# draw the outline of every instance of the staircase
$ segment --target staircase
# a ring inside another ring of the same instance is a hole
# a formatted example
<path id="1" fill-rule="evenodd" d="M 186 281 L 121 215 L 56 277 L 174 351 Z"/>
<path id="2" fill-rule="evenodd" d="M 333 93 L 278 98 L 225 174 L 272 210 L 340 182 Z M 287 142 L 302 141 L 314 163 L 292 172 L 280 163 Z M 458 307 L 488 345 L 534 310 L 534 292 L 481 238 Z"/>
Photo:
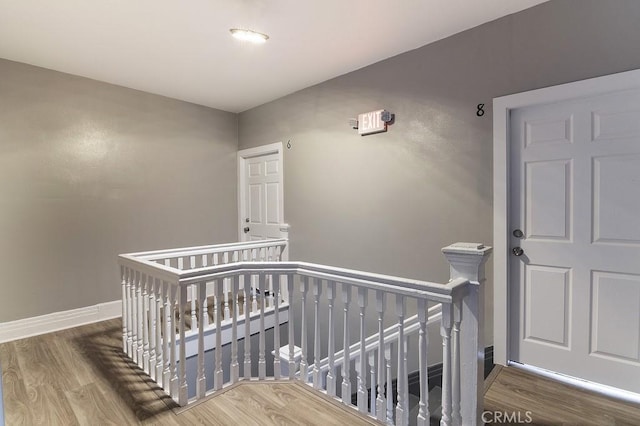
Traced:
<path id="1" fill-rule="evenodd" d="M 451 279 L 446 283 L 435 283 L 286 260 L 287 240 L 281 239 L 120 255 L 123 299 L 123 346 L 125 353 L 179 404 L 185 406 L 209 396 L 243 380 L 292 380 L 304 383 L 364 415 L 383 423 L 428 425 L 433 413 L 437 390 L 428 391 L 427 372 L 429 348 L 435 344 L 442 352 L 443 365 L 442 396 L 442 425 L 472 425 L 481 423 L 483 374 L 482 349 L 483 266 L 491 249 L 478 244 L 456 244 L 442 249 L 451 266 Z M 420 382 L 417 404 L 413 410 L 408 390 L 408 373 L 418 370 Z M 440 328 L 440 340 L 429 343 L 429 328 Z"/>

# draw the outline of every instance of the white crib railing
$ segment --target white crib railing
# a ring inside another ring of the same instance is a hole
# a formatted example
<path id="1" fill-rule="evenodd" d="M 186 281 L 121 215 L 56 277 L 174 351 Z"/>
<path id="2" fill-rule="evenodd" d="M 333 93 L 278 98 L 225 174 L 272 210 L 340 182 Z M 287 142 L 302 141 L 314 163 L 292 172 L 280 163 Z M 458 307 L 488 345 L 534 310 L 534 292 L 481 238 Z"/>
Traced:
<path id="1" fill-rule="evenodd" d="M 357 395 L 356 409 L 384 423 L 408 424 L 407 365 L 418 365 L 420 380 L 420 406 L 416 421 L 420 426 L 429 424 L 427 373 L 428 322 L 437 320 L 434 310 L 428 311 L 429 303 L 439 303 L 443 361 L 443 424 L 481 425 L 482 398 L 482 298 L 483 265 L 491 249 L 479 245 L 459 244 L 443 249 L 451 264 L 451 281 L 443 284 L 401 278 L 301 262 L 259 261 L 260 256 L 230 256 L 230 263 L 213 264 L 211 253 L 201 253 L 202 248 L 165 251 L 162 255 L 147 253 L 120 256 L 123 281 L 123 348 L 129 356 L 181 405 L 190 403 L 185 344 L 188 308 L 205 313 L 207 296 L 212 292 L 218 306 L 228 288 L 230 295 L 231 357 L 223 363 L 221 333 L 223 308 L 214 308 L 215 345 L 212 365 L 205 365 L 205 323 L 196 316 L 198 341 L 196 390 L 193 402 L 241 380 L 300 379 L 351 407 L 352 391 Z M 287 303 L 289 319 L 286 335 L 281 336 L 280 327 L 274 325 L 271 340 L 266 342 L 265 312 L 270 302 L 278 325 L 281 305 Z M 267 344 L 279 349 L 283 340 L 288 348 L 288 377 L 281 377 L 280 356 L 267 363 Z M 257 311 L 259 325 L 257 334 L 251 338 L 250 321 L 244 321 L 244 354 L 239 354 L 239 325 L 245 312 Z M 417 351 L 406 351 L 406 337 L 416 329 L 419 335 Z M 352 310 L 356 314 L 360 335 L 353 340 L 350 335 Z M 368 339 L 365 329 L 372 320 L 379 331 Z M 195 265 L 190 257 L 206 255 L 208 261 Z M 354 378 L 351 374 L 351 360 L 359 360 Z M 271 250 L 277 259 L 278 248 L 259 247 L 266 254 Z M 295 355 L 297 345 L 301 350 L 301 359 L 297 366 Z M 300 321 L 300 331 L 296 334 L 292 319 Z M 207 378 L 213 375 L 213 386 L 207 387 Z M 416 316 L 407 320 L 407 312 L 415 312 Z M 394 379 L 397 383 L 395 396 L 391 385 Z M 251 244 L 282 244 L 276 241 Z M 235 250 L 230 246 L 224 249 L 231 253 Z M 258 351 L 250 350 L 256 343 Z M 172 328 L 177 323 L 178 334 Z"/>

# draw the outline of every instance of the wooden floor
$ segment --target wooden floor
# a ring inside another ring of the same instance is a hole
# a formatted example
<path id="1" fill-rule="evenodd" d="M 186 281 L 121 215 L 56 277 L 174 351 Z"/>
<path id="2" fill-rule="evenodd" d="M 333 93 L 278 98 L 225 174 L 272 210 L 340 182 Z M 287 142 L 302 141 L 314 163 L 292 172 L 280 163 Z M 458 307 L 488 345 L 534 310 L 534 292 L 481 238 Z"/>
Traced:
<path id="1" fill-rule="evenodd" d="M 511 416 L 515 413 L 520 413 L 519 419 L 523 421 L 532 419 L 528 424 L 537 425 L 586 425 L 603 426 L 640 425 L 640 406 L 615 400 L 590 392 L 585 391 L 522 371 L 513 367 L 497 368 L 488 379 L 488 389 L 485 394 L 485 411 L 507 413 Z M 493 413 L 485 414 L 485 420 L 490 419 Z M 501 423 L 502 424 L 517 424 L 517 422 Z"/>
<path id="2" fill-rule="evenodd" d="M 19 425 L 126 425 L 144 424 L 165 425 L 281 425 L 285 424 L 330 425 L 365 425 L 373 423 L 315 393 L 304 385 L 278 382 L 241 384 L 178 414 L 174 402 L 162 393 L 149 378 L 139 373 L 136 367 L 126 359 L 121 350 L 121 321 L 117 319 L 0 345 L 6 424 L 10 426 Z M 497 368 L 486 383 L 485 410 L 489 412 L 520 413 L 519 420 L 523 422 L 531 418 L 533 425 L 640 425 L 640 407 L 592 394 L 511 368 Z M 492 424 L 513 424 L 517 422 L 496 422 Z"/>
<path id="3" fill-rule="evenodd" d="M 178 414 L 174 413 L 176 406 L 168 397 L 160 398 L 161 392 L 148 377 L 139 374 L 137 370 L 124 356 L 121 350 L 121 321 L 117 319 L 8 343 L 0 345 L 6 426 L 23 425 L 126 425 L 144 424 L 165 425 L 284 425 L 292 424 L 323 425 L 337 424 L 366 425 L 373 424 L 352 411 L 333 403 L 300 384 L 275 382 L 243 384 L 230 388 L 223 393 Z"/>

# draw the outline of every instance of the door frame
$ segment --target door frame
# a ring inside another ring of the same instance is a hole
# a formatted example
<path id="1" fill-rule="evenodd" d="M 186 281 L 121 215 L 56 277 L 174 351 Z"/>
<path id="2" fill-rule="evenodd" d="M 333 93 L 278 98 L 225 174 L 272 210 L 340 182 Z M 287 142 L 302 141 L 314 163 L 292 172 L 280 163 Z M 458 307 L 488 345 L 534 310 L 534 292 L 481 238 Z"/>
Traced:
<path id="1" fill-rule="evenodd" d="M 509 190 L 510 174 L 510 111 L 519 108 L 556 102 L 572 99 L 592 96 L 629 89 L 640 88 L 640 69 L 543 88 L 496 98 L 493 99 L 493 238 L 494 298 L 493 302 L 494 318 L 493 340 L 494 346 L 494 360 L 496 364 L 507 365 L 510 358 L 509 349 L 510 329 L 509 318 L 510 312 L 509 299 L 509 260 L 510 198 Z"/>
<path id="2" fill-rule="evenodd" d="M 246 215 L 246 195 L 245 190 L 246 178 L 246 160 L 252 158 L 264 155 L 277 154 L 279 163 L 279 192 L 280 196 L 279 203 L 279 209 L 282 214 L 282 223 L 284 223 L 284 202 L 283 169 L 283 146 L 282 141 L 269 144 L 237 151 L 238 168 L 237 166 L 238 176 L 238 192 L 238 240 L 243 241 L 244 234 L 243 229 L 244 228 L 243 219 Z"/>

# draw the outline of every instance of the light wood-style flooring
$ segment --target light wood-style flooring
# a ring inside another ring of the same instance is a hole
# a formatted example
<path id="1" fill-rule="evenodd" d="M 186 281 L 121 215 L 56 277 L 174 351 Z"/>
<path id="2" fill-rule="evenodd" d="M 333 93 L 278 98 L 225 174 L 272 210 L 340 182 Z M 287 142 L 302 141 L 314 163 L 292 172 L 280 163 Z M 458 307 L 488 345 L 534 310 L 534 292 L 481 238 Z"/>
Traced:
<path id="1" fill-rule="evenodd" d="M 173 409 L 177 408 L 171 399 L 163 395 L 149 378 L 139 373 L 135 366 L 127 360 L 121 350 L 121 320 L 117 319 L 12 342 L 0 344 L 6 426 L 23 425 L 127 425 L 143 424 L 164 425 L 324 425 L 342 424 L 347 425 L 369 425 L 373 423 L 351 410 L 329 401 L 303 385 L 293 383 L 271 382 L 241 384 L 230 388 L 221 394 L 176 414 Z"/>
<path id="2" fill-rule="evenodd" d="M 526 413 L 530 412 L 531 425 L 634 426 L 640 426 L 640 405 L 627 403 L 589 392 L 542 377 L 528 373 L 513 367 L 502 368 L 497 365 L 485 385 L 485 411 L 508 413 L 520 413 L 519 419 L 523 421 L 528 420 Z M 493 414 L 485 414 L 485 420 L 490 419 Z M 515 421 L 501 424 L 517 424 Z"/>
<path id="3" fill-rule="evenodd" d="M 170 425 L 370 425 L 371 421 L 300 384 L 279 382 L 247 383 L 228 388 L 225 392 L 176 414 L 178 407 L 127 359 L 121 351 L 121 320 L 116 319 L 0 345 L 6 426 L 23 425 L 131 425 L 139 424 Z M 640 425 L 640 406 L 621 402 L 587 392 L 512 368 L 496 368 L 485 384 L 485 411 L 506 413 L 521 412 L 519 419 L 524 422 L 528 410 L 534 425 Z"/>

